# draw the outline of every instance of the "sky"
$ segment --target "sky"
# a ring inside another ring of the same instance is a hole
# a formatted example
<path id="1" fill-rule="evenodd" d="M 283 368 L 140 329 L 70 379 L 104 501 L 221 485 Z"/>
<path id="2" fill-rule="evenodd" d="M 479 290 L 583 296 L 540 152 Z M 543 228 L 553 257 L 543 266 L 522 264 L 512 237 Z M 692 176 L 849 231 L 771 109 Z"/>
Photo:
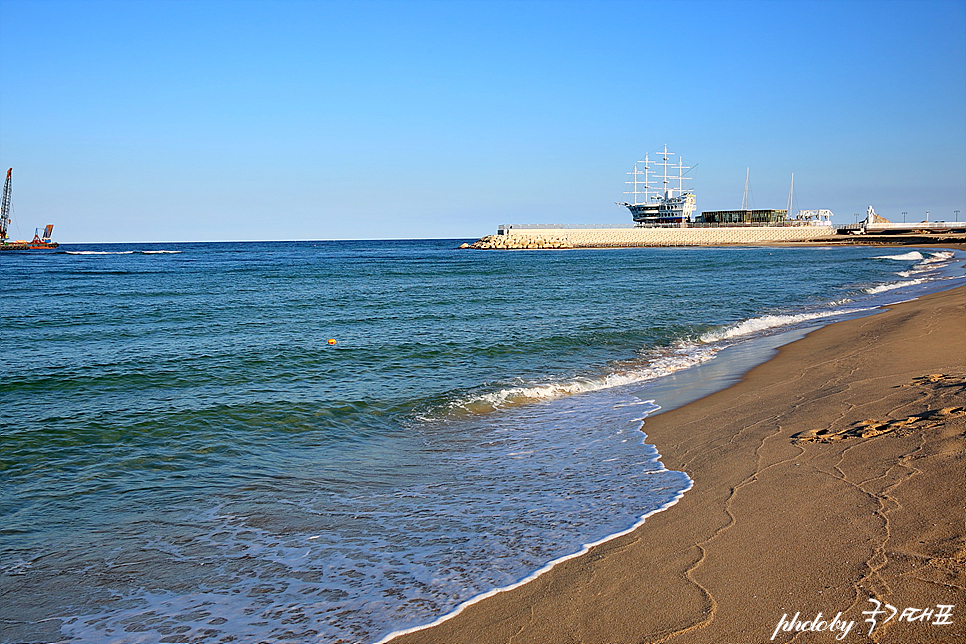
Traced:
<path id="1" fill-rule="evenodd" d="M 792 172 L 795 177 L 795 209 L 832 209 L 835 223 L 851 223 L 870 206 L 891 220 L 966 220 L 966 0 L 537 1 L 533 0 L 338 1 L 261 0 L 0 0 L 0 167 L 13 169 L 14 238 L 31 237 L 35 227 L 54 223 L 54 239 L 63 243 L 177 241 L 434 238 L 473 239 L 496 232 L 498 224 L 631 224 L 630 212 L 618 206 L 634 162 L 666 146 L 689 167 L 699 211 L 740 208 L 748 169 L 753 208 L 786 208 Z"/>

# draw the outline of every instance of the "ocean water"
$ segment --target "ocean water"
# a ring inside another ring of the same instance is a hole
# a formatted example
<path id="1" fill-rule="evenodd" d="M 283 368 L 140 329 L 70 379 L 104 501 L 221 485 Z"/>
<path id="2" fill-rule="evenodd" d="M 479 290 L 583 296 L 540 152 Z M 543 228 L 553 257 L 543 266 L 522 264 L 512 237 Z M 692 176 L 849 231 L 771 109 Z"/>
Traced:
<path id="1" fill-rule="evenodd" d="M 964 282 L 963 255 L 945 251 L 871 248 L 702 248 L 492 252 L 456 251 L 459 240 L 61 246 L 57 253 L 2 253 L 2 358 L 0 388 L 0 642 L 372 642 L 440 619 L 482 594 L 518 583 L 595 543 L 627 530 L 686 494 L 691 482 L 685 474 L 666 470 L 642 431 L 642 419 L 666 406 L 676 377 L 741 352 L 764 336 L 817 326 Z"/>

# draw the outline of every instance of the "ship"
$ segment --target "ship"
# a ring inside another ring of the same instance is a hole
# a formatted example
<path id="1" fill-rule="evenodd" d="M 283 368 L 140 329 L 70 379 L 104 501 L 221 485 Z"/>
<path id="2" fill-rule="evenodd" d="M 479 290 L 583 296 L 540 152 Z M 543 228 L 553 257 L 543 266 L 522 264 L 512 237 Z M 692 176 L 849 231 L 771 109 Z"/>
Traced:
<path id="1" fill-rule="evenodd" d="M 11 221 L 11 214 L 12 168 L 7 171 L 2 197 L 2 206 L 0 206 L 0 250 L 47 250 L 56 249 L 60 244 L 51 240 L 53 224 L 47 224 L 41 233 L 39 229 L 35 229 L 35 235 L 31 241 L 21 240 L 12 241 L 8 240 L 8 225 Z"/>
<path id="2" fill-rule="evenodd" d="M 651 184 L 656 181 L 648 153 L 643 160 L 636 162 L 633 171 L 628 173 L 632 178 L 627 184 L 633 186 L 633 190 L 624 192 L 633 196 L 633 203 L 625 202 L 615 202 L 620 206 L 628 208 L 632 214 L 633 221 L 640 226 L 685 226 L 691 222 L 696 205 L 696 199 L 693 192 L 685 188 L 684 182 L 691 178 L 685 176 L 685 170 L 690 170 L 690 166 L 684 166 L 680 157 L 676 166 L 669 160 L 674 153 L 669 152 L 665 144 L 661 161 L 655 161 L 654 165 L 663 168 L 663 180 L 661 189 Z M 669 168 L 677 169 L 677 176 L 667 174 Z M 669 185 L 676 180 L 677 188 Z"/>
<path id="3" fill-rule="evenodd" d="M 762 227 L 831 226 L 832 212 L 826 209 L 818 210 L 801 210 L 792 219 L 788 216 L 792 209 L 794 185 L 794 173 L 792 177 L 787 209 L 748 209 L 748 185 L 749 173 L 746 172 L 745 192 L 741 208 L 737 210 L 719 211 L 705 211 L 694 217 L 696 202 L 695 193 L 684 185 L 690 177 L 685 176 L 692 166 L 684 166 L 680 156 L 676 165 L 671 160 L 672 154 L 665 145 L 659 161 L 653 161 L 653 165 L 663 169 L 659 176 L 653 169 L 649 154 L 645 155 L 644 160 L 636 162 L 633 171 L 627 173 L 633 178 L 625 183 L 633 188 L 625 193 L 633 196 L 633 202 L 614 202 L 629 210 L 636 225 L 640 227 Z M 656 186 L 659 178 L 662 186 Z"/>

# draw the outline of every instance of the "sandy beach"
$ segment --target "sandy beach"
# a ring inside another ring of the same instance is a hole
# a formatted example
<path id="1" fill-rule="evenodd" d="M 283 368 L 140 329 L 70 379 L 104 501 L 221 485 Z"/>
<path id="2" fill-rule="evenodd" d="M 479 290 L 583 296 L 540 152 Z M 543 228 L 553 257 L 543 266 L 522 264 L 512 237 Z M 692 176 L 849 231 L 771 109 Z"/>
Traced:
<path id="1" fill-rule="evenodd" d="M 396 638 L 393 643 L 598 643 L 753 644 L 761 642 L 871 642 L 894 643 L 966 642 L 966 287 L 891 306 L 876 315 L 832 324 L 782 348 L 776 357 L 750 371 L 740 383 L 688 405 L 647 419 L 643 429 L 669 469 L 685 471 L 695 484 L 676 505 L 649 518 L 639 529 L 565 562 L 530 583 L 468 606 L 462 613 L 434 627 Z"/>

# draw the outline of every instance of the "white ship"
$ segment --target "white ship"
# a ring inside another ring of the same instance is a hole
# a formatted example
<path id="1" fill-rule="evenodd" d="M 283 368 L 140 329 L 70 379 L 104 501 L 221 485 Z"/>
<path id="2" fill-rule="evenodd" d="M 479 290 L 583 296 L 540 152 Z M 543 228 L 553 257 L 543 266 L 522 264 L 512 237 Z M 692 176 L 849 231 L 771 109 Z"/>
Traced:
<path id="1" fill-rule="evenodd" d="M 685 170 L 690 170 L 690 166 L 684 166 L 680 156 L 677 164 L 670 162 L 670 158 L 675 153 L 669 153 L 665 144 L 662 158 L 653 164 L 662 168 L 662 188 L 656 187 L 657 178 L 652 170 L 648 154 L 643 161 L 635 163 L 633 171 L 628 173 L 633 179 L 626 184 L 633 186 L 633 190 L 624 192 L 633 196 L 633 203 L 621 202 L 616 203 L 629 209 L 635 222 L 641 226 L 686 226 L 691 223 L 696 204 L 695 195 L 685 187 L 685 182 L 691 178 L 685 176 Z M 671 186 L 671 182 L 677 182 L 677 188 Z M 670 167 L 673 174 L 667 174 Z M 644 166 L 641 171 L 640 164 Z"/>

